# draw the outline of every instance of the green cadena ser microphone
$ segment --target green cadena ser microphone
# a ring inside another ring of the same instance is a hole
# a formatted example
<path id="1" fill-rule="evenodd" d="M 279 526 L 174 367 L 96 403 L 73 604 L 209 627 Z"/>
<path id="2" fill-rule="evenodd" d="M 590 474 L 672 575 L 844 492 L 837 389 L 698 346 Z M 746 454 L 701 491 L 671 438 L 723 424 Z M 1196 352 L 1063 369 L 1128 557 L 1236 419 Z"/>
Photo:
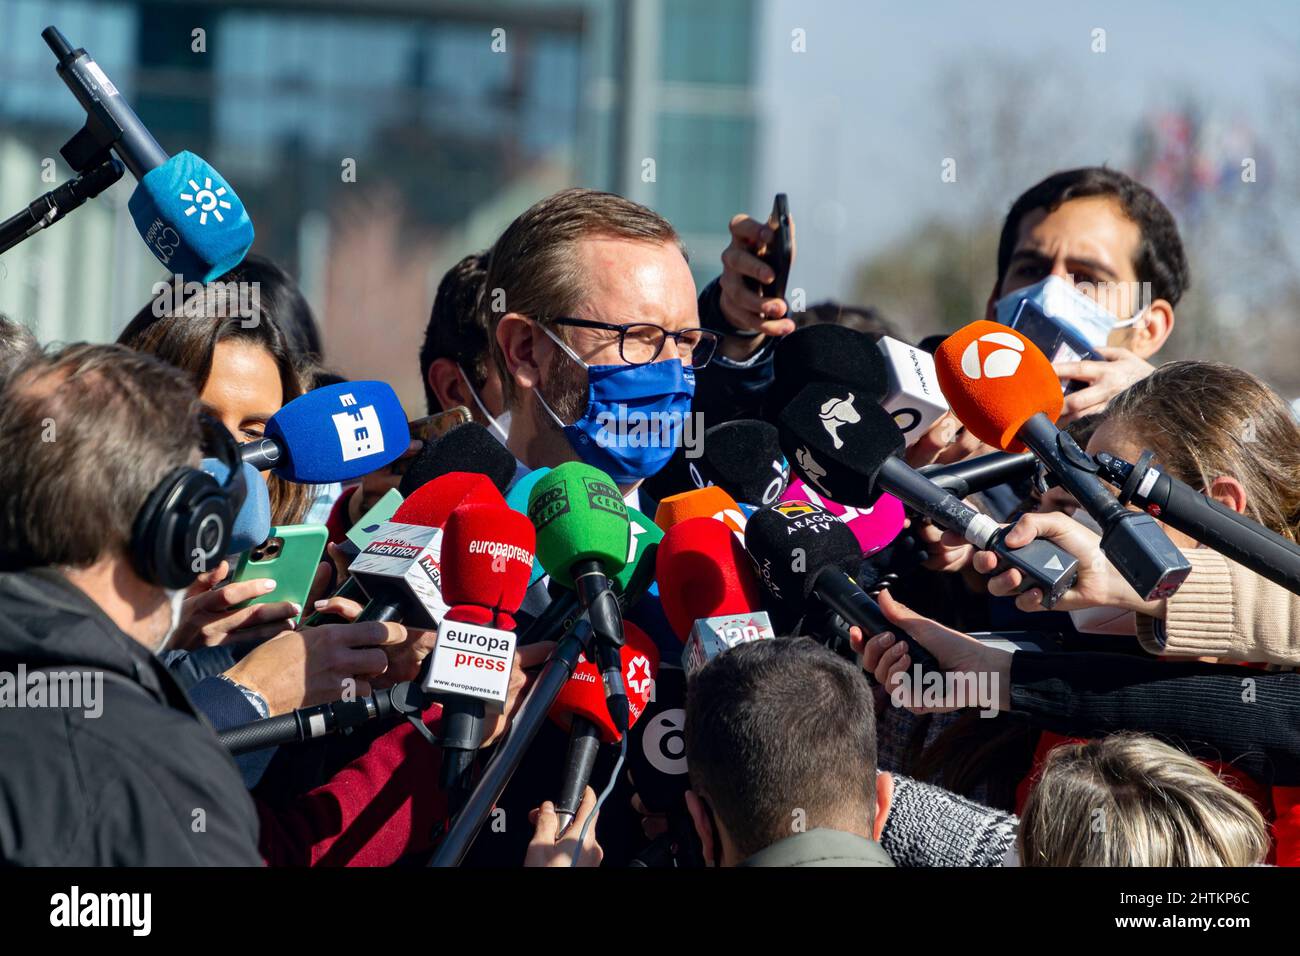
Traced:
<path id="1" fill-rule="evenodd" d="M 528 514 L 537 534 L 537 558 L 552 579 L 575 592 L 581 609 L 586 613 L 592 629 L 590 654 L 602 676 L 611 719 L 621 734 L 627 732 L 630 717 L 627 694 L 623 683 L 620 650 L 624 642 L 622 616 L 611 580 L 625 568 L 631 547 L 629 512 L 616 485 L 607 473 L 580 462 L 568 462 L 553 469 L 535 484 L 529 497 Z"/>

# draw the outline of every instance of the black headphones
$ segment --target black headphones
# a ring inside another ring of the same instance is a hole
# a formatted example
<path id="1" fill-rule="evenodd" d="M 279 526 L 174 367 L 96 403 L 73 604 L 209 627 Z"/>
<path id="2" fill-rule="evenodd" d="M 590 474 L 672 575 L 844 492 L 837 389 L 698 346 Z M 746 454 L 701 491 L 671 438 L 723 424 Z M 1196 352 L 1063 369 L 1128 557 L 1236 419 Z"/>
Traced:
<path id="1" fill-rule="evenodd" d="M 174 590 L 186 588 L 204 571 L 215 568 L 224 557 L 230 544 L 234 520 L 247 494 L 240 451 L 229 431 L 218 421 L 206 414 L 199 417 L 204 454 L 218 459 L 228 470 L 224 483 L 219 484 L 213 476 L 195 467 L 181 466 L 168 473 L 146 500 L 133 523 L 131 546 L 133 563 L 138 574 L 147 581 Z"/>

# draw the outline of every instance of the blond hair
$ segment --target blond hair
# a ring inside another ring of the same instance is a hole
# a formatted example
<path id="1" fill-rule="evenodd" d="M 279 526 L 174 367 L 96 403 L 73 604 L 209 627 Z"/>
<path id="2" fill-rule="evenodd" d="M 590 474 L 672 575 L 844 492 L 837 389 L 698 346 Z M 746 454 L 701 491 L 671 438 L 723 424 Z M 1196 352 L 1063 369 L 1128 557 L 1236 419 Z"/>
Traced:
<path id="1" fill-rule="evenodd" d="M 1230 788 L 1196 759 L 1151 737 L 1133 734 L 1119 734 L 1082 744 L 1059 746 L 1048 755 L 1039 780 L 1024 807 L 1018 837 L 1024 866 L 1250 866 L 1262 862 L 1270 845 L 1265 822 L 1253 802 Z"/>

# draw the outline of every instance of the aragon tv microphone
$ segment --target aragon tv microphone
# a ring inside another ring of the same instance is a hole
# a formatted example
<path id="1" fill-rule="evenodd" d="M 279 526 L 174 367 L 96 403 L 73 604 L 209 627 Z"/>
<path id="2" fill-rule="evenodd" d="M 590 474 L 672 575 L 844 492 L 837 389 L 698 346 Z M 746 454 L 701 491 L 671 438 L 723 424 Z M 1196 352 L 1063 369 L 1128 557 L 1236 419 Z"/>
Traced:
<path id="1" fill-rule="evenodd" d="M 854 534 L 858 541 L 863 557 L 870 557 L 890 545 L 904 528 L 906 517 L 902 502 L 889 493 L 882 493 L 871 506 L 863 508 L 842 505 L 819 493 L 796 477 L 781 497 L 781 501 L 809 501 L 829 511 L 842 521 Z"/>
<path id="2" fill-rule="evenodd" d="M 366 475 L 396 460 L 410 446 L 409 428 L 400 402 L 390 385 L 379 381 L 355 381 L 331 385 L 310 391 L 282 406 L 266 423 L 263 438 L 240 445 L 241 457 L 260 471 L 270 470 L 283 479 L 297 483 L 320 484 L 351 480 Z"/>
<path id="3" fill-rule="evenodd" d="M 1129 511 L 1115 499 L 1097 475 L 1097 466 L 1068 435 L 1054 425 L 1064 403 L 1059 378 L 1046 356 L 1027 338 L 1007 326 L 981 319 L 953 333 L 936 352 L 936 366 L 940 384 L 958 418 L 976 437 L 1005 451 L 1022 451 L 1027 445 L 1102 528 L 1102 549 L 1116 569 L 1144 600 L 1162 599 L 1174 593 L 1191 571 L 1190 565 L 1150 515 Z"/>
<path id="4" fill-rule="evenodd" d="M 1143 452 L 1134 465 L 1103 451 L 1095 456 L 1101 478 L 1120 489 L 1118 499 L 1121 504 L 1133 503 L 1163 522 L 1293 593 L 1300 594 L 1300 546 L 1189 486 L 1157 468 L 1151 452 Z"/>
<path id="5" fill-rule="evenodd" d="M 188 151 L 169 157 L 123 98 L 119 90 L 83 48 L 75 48 L 58 29 L 50 25 L 41 34 L 58 59 L 57 73 L 87 113 L 87 124 L 60 150 L 64 157 L 79 173 L 100 162 L 110 148 L 136 179 L 138 184 L 127 205 L 140 234 L 151 251 L 171 273 L 207 283 L 240 264 L 252 244 L 255 230 L 242 202 L 227 181 L 207 162 Z"/>
<path id="6" fill-rule="evenodd" d="M 577 667 L 558 695 L 548 714 L 552 722 L 570 733 L 570 738 L 559 791 L 555 804 L 559 824 L 556 832 L 561 833 L 573 822 L 602 744 L 617 744 L 624 736 L 610 718 L 597 667 L 581 656 Z M 623 683 L 628 687 L 629 730 L 636 725 L 651 698 L 660 658 L 655 642 L 636 625 L 624 622 L 626 642 L 620 650 Z"/>
<path id="7" fill-rule="evenodd" d="M 905 439 L 888 413 L 873 401 L 859 399 L 850 388 L 817 381 L 806 386 L 784 409 L 779 420 L 783 446 L 802 480 L 843 504 L 869 507 L 884 490 L 890 493 L 941 528 L 962 534 L 975 547 L 996 553 L 1001 568 L 1016 567 L 1033 586 L 1042 588 L 1045 606 L 1049 607 L 1071 586 L 1077 574 L 1077 558 L 1043 538 L 1015 550 L 1004 545 L 1006 529 L 942 489 L 901 460 Z"/>
<path id="8" fill-rule="evenodd" d="M 482 741 L 482 726 L 487 707 L 499 711 L 505 704 L 516 643 L 514 616 L 523 600 L 533 563 L 536 533 L 527 517 L 507 507 L 503 501 L 498 504 L 461 504 L 451 512 L 445 524 L 442 543 L 441 582 L 443 598 L 449 608 L 444 616 L 422 689 L 438 694 L 443 701 L 441 786 L 449 795 L 454 815 L 468 794 L 473 758 Z"/>

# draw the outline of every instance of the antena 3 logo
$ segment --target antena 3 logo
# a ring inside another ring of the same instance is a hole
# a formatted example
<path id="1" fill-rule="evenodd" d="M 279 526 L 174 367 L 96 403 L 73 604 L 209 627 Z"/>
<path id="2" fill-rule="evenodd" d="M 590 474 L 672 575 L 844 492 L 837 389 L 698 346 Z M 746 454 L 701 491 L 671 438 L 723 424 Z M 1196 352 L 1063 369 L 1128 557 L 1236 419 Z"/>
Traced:
<path id="1" fill-rule="evenodd" d="M 971 380 L 999 378 L 1012 376 L 1019 368 L 1025 348 L 1024 342 L 1012 332 L 990 332 L 969 343 L 961 356 L 961 370 Z"/>

